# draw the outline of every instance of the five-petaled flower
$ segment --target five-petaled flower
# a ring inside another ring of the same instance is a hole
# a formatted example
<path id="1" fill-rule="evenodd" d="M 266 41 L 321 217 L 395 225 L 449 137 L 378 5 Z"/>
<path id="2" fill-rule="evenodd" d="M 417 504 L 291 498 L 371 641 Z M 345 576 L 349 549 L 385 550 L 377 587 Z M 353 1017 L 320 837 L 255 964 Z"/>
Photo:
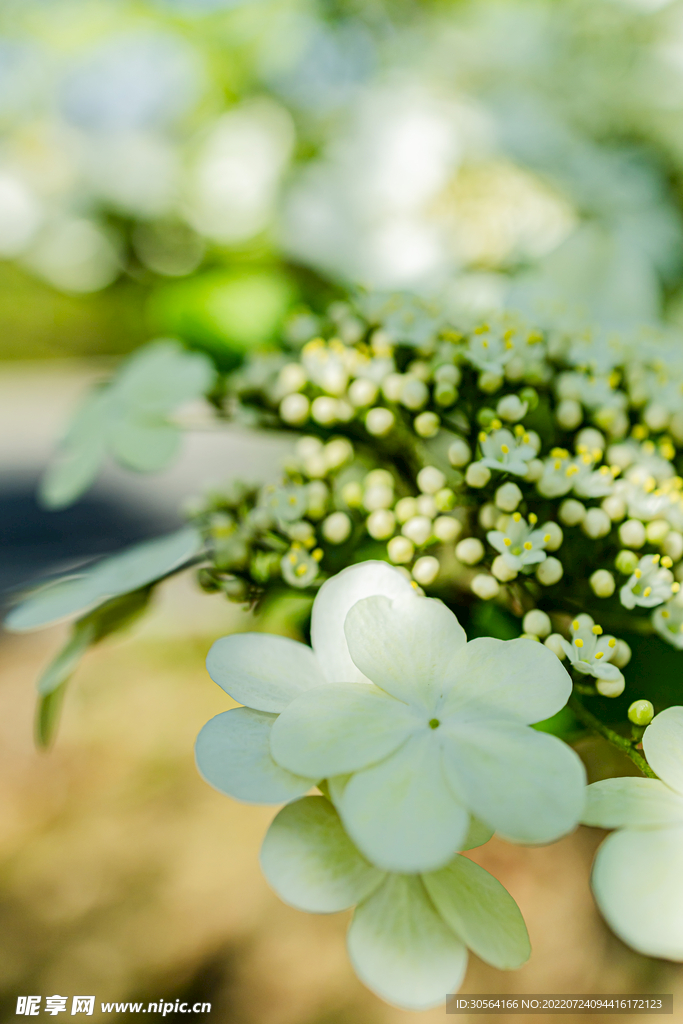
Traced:
<path id="1" fill-rule="evenodd" d="M 510 569 L 517 572 L 544 561 L 547 556 L 544 546 L 551 541 L 551 536 L 545 527 L 535 528 L 536 518 L 533 512 L 529 517 L 529 521 L 524 520 L 519 512 L 514 512 L 503 524 L 503 529 L 488 531 L 487 540 L 501 555 Z"/>

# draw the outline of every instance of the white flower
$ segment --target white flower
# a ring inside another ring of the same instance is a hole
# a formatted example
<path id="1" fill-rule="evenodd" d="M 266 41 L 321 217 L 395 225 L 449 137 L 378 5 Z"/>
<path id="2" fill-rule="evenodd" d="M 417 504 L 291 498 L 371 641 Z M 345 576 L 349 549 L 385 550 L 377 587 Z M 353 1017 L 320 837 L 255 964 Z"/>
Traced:
<path id="1" fill-rule="evenodd" d="M 679 961 L 683 959 L 683 756 L 683 706 L 669 707 L 655 717 L 643 735 L 643 749 L 649 763 L 660 779 L 630 777 L 604 780 L 588 787 L 584 824 L 617 830 L 599 847 L 593 871 L 592 884 L 597 902 L 608 923 L 622 940 L 643 954 Z"/>
<path id="2" fill-rule="evenodd" d="M 571 641 L 562 639 L 562 647 L 573 668 L 582 674 L 592 676 L 597 679 L 613 682 L 623 681 L 623 675 L 616 666 L 610 663 L 616 651 L 618 641 L 612 636 L 604 634 L 601 626 L 595 624 L 591 616 L 586 614 L 580 614 L 571 624 Z"/>
<path id="3" fill-rule="evenodd" d="M 514 346 L 507 331 L 504 335 L 492 334 L 488 329 L 476 330 L 469 339 L 465 353 L 466 357 L 470 363 L 478 369 L 501 377 L 505 367 L 514 354 Z"/>
<path id="4" fill-rule="evenodd" d="M 330 913 L 356 907 L 347 940 L 350 958 L 359 977 L 382 998 L 405 1009 L 421 1010 L 443 1003 L 446 993 L 458 990 L 465 974 L 468 947 L 486 962 L 499 969 L 516 969 L 527 960 L 531 948 L 519 908 L 501 884 L 473 861 L 459 855 L 440 870 L 419 875 L 387 873 L 370 864 L 348 838 L 335 808 L 325 797 L 309 796 L 283 807 L 270 826 L 261 850 L 261 865 L 268 882 L 287 904 L 311 913 Z M 475 821 L 463 846 L 466 850 L 486 842 L 492 833 Z"/>
<path id="5" fill-rule="evenodd" d="M 547 557 L 545 550 L 546 538 L 550 536 L 544 528 L 534 529 L 536 517 L 530 516 L 530 523 L 523 519 L 520 513 L 516 512 L 508 518 L 504 529 L 487 532 L 487 540 L 500 554 L 510 569 L 518 572 L 526 566 L 530 566 L 544 561 Z"/>
<path id="6" fill-rule="evenodd" d="M 489 468 L 511 473 L 522 477 L 526 475 L 529 462 L 536 457 L 538 446 L 534 444 L 535 438 L 520 427 L 514 433 L 507 429 L 495 429 L 491 434 L 483 432 L 478 436 L 483 457 L 479 463 Z"/>
<path id="7" fill-rule="evenodd" d="M 654 610 L 652 616 L 652 623 L 657 633 L 667 642 L 679 650 L 683 649 L 683 596 L 679 593 L 662 605 Z"/>
<path id="8" fill-rule="evenodd" d="M 638 565 L 629 579 L 620 590 L 620 600 L 622 605 L 628 609 L 632 609 L 637 606 L 652 608 L 666 601 L 680 589 L 680 585 L 674 582 L 673 576 L 668 567 L 664 567 L 660 564 L 661 558 L 659 554 L 643 556 L 639 561 Z"/>
<path id="9" fill-rule="evenodd" d="M 567 494 L 573 487 L 572 477 L 578 470 L 572 461 L 567 450 L 554 447 L 549 456 L 544 462 L 543 474 L 537 483 L 537 488 L 540 494 L 549 498 L 561 496 Z"/>
<path id="10" fill-rule="evenodd" d="M 435 869 L 446 864 L 459 849 L 472 814 L 514 842 L 545 842 L 571 830 L 582 805 L 583 770 L 573 750 L 551 737 L 528 728 L 528 723 L 544 719 L 564 705 L 570 690 L 570 680 L 558 660 L 540 644 L 524 639 L 505 642 L 483 637 L 468 644 L 456 617 L 439 601 L 402 592 L 393 597 L 369 597 L 352 606 L 345 618 L 346 656 L 354 667 L 339 684 L 309 688 L 287 706 L 272 727 L 271 753 L 278 765 L 299 777 L 329 779 L 331 794 L 350 837 L 369 860 L 388 870 L 409 872 Z M 325 586 L 343 585 L 344 573 Z"/>

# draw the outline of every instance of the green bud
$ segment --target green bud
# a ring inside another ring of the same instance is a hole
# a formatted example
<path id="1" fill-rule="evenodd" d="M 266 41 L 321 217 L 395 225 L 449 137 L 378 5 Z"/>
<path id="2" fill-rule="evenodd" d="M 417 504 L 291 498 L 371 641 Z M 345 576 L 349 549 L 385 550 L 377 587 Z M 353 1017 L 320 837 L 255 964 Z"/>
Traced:
<path id="1" fill-rule="evenodd" d="M 615 560 L 615 566 L 620 573 L 629 576 L 634 572 L 638 565 L 639 559 L 638 555 L 634 552 L 623 548 L 618 554 Z"/>
<path id="2" fill-rule="evenodd" d="M 521 400 L 527 403 L 530 412 L 536 409 L 539 402 L 539 397 L 536 389 L 529 387 L 525 387 L 520 391 L 519 396 Z"/>
<path id="3" fill-rule="evenodd" d="M 492 409 L 488 407 L 483 407 L 478 410 L 476 417 L 478 424 L 485 429 L 488 429 L 493 420 L 497 418 L 496 412 Z"/>
<path id="4" fill-rule="evenodd" d="M 634 725 L 641 726 L 648 726 L 654 717 L 654 708 L 651 702 L 645 699 L 640 699 L 633 702 L 628 709 L 628 718 Z"/>
<path id="5" fill-rule="evenodd" d="M 446 487 L 439 490 L 434 496 L 437 509 L 440 512 L 446 512 L 452 510 L 455 506 L 455 495 L 452 489 Z"/>
<path id="6" fill-rule="evenodd" d="M 247 598 L 248 592 L 248 587 L 246 582 L 242 579 L 235 576 L 225 578 L 221 583 L 221 589 L 229 600 L 236 603 L 244 602 Z"/>
<path id="7" fill-rule="evenodd" d="M 197 574 L 197 581 L 202 590 L 209 593 L 216 592 L 220 589 L 220 584 L 211 570 L 202 567 Z"/>
<path id="8" fill-rule="evenodd" d="M 447 382 L 438 382 L 434 388 L 434 399 L 437 404 L 442 407 L 447 407 L 454 404 L 458 396 L 458 391 L 456 387 Z"/>

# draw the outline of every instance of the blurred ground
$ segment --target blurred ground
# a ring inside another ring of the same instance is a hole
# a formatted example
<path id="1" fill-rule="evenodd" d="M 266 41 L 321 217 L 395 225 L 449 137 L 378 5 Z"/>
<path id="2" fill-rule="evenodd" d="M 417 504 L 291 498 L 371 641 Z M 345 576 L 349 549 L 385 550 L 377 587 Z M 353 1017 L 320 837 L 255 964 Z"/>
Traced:
<path id="1" fill-rule="evenodd" d="M 210 789 L 196 774 L 191 750 L 196 733 L 209 717 L 231 705 L 229 699 L 208 679 L 202 664 L 210 642 L 226 630 L 255 628 L 250 616 L 216 598 L 197 594 L 187 576 L 167 585 L 151 617 L 124 640 L 93 650 L 75 676 L 55 749 L 43 755 L 32 748 L 33 679 L 61 641 L 62 627 L 29 637 L 4 637 L 0 650 L 2 669 L 0 840 L 0 975 L 7 1019 L 13 1018 L 16 994 L 95 993 L 98 1000 L 199 999 L 213 1003 L 212 1020 L 234 1024 L 394 1024 L 420 1018 L 426 1022 L 445 1019 L 443 1008 L 417 1015 L 386 1007 L 355 980 L 344 953 L 345 914 L 313 918 L 281 905 L 258 872 L 258 849 L 274 810 L 237 804 Z M 680 968 L 640 957 L 625 948 L 605 929 L 594 908 L 588 886 L 589 864 L 601 834 L 586 828 L 550 848 L 520 849 L 495 840 L 472 855 L 507 885 L 525 913 L 535 951 L 528 966 L 516 973 L 499 973 L 472 958 L 463 991 L 476 993 L 671 992 L 683 1000 L 683 975 Z M 257 628 L 280 629 L 277 622 L 259 619 Z"/>

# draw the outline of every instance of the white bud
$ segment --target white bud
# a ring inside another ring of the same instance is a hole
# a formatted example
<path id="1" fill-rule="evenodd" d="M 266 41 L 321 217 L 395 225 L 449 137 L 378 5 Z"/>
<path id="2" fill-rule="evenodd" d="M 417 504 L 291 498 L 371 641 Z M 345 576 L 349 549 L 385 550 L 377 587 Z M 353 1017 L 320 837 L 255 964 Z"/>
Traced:
<path id="1" fill-rule="evenodd" d="M 393 428 L 395 420 L 394 414 L 388 409 L 378 406 L 369 410 L 365 418 L 365 426 L 368 432 L 374 436 L 384 436 Z"/>
<path id="2" fill-rule="evenodd" d="M 431 466 L 426 466 L 417 473 L 417 483 L 420 490 L 426 494 L 434 494 L 446 485 L 446 477 L 438 468 Z"/>
<path id="3" fill-rule="evenodd" d="M 344 502 L 351 507 L 360 507 L 362 503 L 363 493 L 361 484 L 357 481 L 350 481 L 342 487 L 341 496 Z"/>
<path id="4" fill-rule="evenodd" d="M 587 510 L 581 525 L 583 532 L 592 539 L 597 539 L 606 535 L 610 532 L 612 524 L 610 518 L 603 509 L 594 507 Z"/>
<path id="5" fill-rule="evenodd" d="M 328 489 L 325 483 L 319 480 L 314 480 L 308 486 L 308 514 L 310 518 L 320 519 L 324 514 L 329 495 Z"/>
<path id="6" fill-rule="evenodd" d="M 492 371 L 484 371 L 479 375 L 478 382 L 479 389 L 487 393 L 493 393 L 500 388 L 503 382 L 503 376 Z"/>
<path id="7" fill-rule="evenodd" d="M 484 548 L 482 543 L 478 538 L 470 537 L 464 539 L 458 543 L 455 549 L 455 554 L 457 559 L 467 565 L 473 565 L 479 562 L 484 556 Z"/>
<path id="8" fill-rule="evenodd" d="M 358 408 L 369 406 L 376 400 L 379 390 L 376 384 L 372 381 L 366 378 L 358 378 L 350 384 L 348 391 L 348 397 L 352 405 Z"/>
<path id="9" fill-rule="evenodd" d="M 277 392 L 283 396 L 300 390 L 307 382 L 307 375 L 305 369 L 301 364 L 293 362 L 283 366 L 278 377 L 277 388 Z"/>
<path id="10" fill-rule="evenodd" d="M 472 462 L 467 468 L 465 479 L 467 483 L 470 487 L 480 488 L 486 486 L 490 479 L 491 475 L 490 470 L 480 462 Z"/>
<path id="11" fill-rule="evenodd" d="M 553 521 L 549 521 L 540 528 L 543 532 L 544 545 L 546 551 L 554 551 L 559 549 L 563 541 L 563 532 L 560 526 Z"/>
<path id="12" fill-rule="evenodd" d="M 655 402 L 648 405 L 643 412 L 642 417 L 644 421 L 651 430 L 655 432 L 660 432 L 665 429 L 669 421 L 670 415 L 669 411 L 663 406 Z"/>
<path id="13" fill-rule="evenodd" d="M 607 449 L 607 459 L 610 464 L 618 466 L 623 471 L 634 462 L 636 457 L 634 449 L 631 445 L 623 443 L 611 444 Z"/>
<path id="14" fill-rule="evenodd" d="M 305 459 L 303 467 L 306 474 L 311 478 L 324 478 L 328 471 L 328 467 L 324 456 L 322 452 Z"/>
<path id="15" fill-rule="evenodd" d="M 397 519 L 402 524 L 412 517 L 418 514 L 417 503 L 416 499 L 412 497 L 404 497 L 397 502 L 395 506 L 395 511 Z"/>
<path id="16" fill-rule="evenodd" d="M 387 546 L 388 556 L 391 562 L 398 564 L 408 562 L 412 559 L 414 552 L 414 547 L 412 543 L 408 538 L 401 536 L 396 536 L 389 541 Z"/>
<path id="17" fill-rule="evenodd" d="M 507 482 L 499 487 L 495 494 L 495 503 L 498 508 L 505 512 L 514 512 L 522 499 L 523 495 L 519 487 L 514 482 Z"/>
<path id="18" fill-rule="evenodd" d="M 575 441 L 576 450 L 580 447 L 585 447 L 590 451 L 599 450 L 604 453 L 606 443 L 604 435 L 599 431 L 592 427 L 583 428 L 576 436 Z"/>
<path id="19" fill-rule="evenodd" d="M 389 373 L 382 381 L 382 392 L 385 398 L 391 402 L 397 402 L 400 397 L 403 384 L 403 375 L 399 373 Z"/>
<path id="20" fill-rule="evenodd" d="M 299 439 L 295 446 L 295 451 L 298 458 L 304 461 L 315 457 L 321 454 L 324 446 L 321 440 L 314 436 L 304 436 Z"/>
<path id="21" fill-rule="evenodd" d="M 615 698 L 621 695 L 625 688 L 625 680 L 623 676 L 616 680 L 612 680 L 596 679 L 596 689 L 599 694 L 605 697 Z"/>
<path id="22" fill-rule="evenodd" d="M 625 641 L 618 639 L 614 651 L 610 660 L 617 668 L 622 669 L 628 664 L 631 658 L 632 654 L 631 648 Z"/>
<path id="23" fill-rule="evenodd" d="M 667 535 L 663 543 L 662 548 L 663 552 L 670 557 L 676 563 L 683 555 L 683 535 L 676 531 L 670 531 Z"/>
<path id="24" fill-rule="evenodd" d="M 566 430 L 574 430 L 579 426 L 583 419 L 583 412 L 581 404 L 577 401 L 573 399 L 565 399 L 558 404 L 555 414 L 556 419 L 560 427 Z"/>
<path id="25" fill-rule="evenodd" d="M 530 461 L 527 465 L 527 471 L 524 477 L 525 480 L 531 482 L 536 482 L 543 476 L 544 470 L 544 465 L 542 460 L 535 458 Z"/>
<path id="26" fill-rule="evenodd" d="M 669 525 L 664 519 L 656 519 L 648 523 L 646 527 L 646 538 L 649 543 L 655 545 L 660 545 L 665 539 L 670 529 Z"/>
<path id="27" fill-rule="evenodd" d="M 625 501 L 619 495 L 613 494 L 605 498 L 600 505 L 613 522 L 617 522 L 623 519 L 627 510 Z"/>
<path id="28" fill-rule="evenodd" d="M 367 487 L 380 486 L 389 487 L 393 489 L 394 485 L 394 478 L 392 474 L 389 470 L 382 468 L 378 468 L 370 471 L 365 475 L 363 483 Z"/>
<path id="29" fill-rule="evenodd" d="M 486 503 L 479 508 L 478 519 L 479 524 L 483 529 L 490 530 L 494 529 L 499 516 L 499 511 L 493 503 Z"/>
<path id="30" fill-rule="evenodd" d="M 365 488 L 363 499 L 363 505 L 369 512 L 382 508 L 388 508 L 393 504 L 394 498 L 394 492 L 392 487 L 382 483 L 379 483 Z"/>
<path id="31" fill-rule="evenodd" d="M 562 642 L 563 639 L 561 635 L 557 633 L 551 633 L 544 641 L 545 646 L 549 648 L 560 660 L 564 660 L 566 656 Z"/>
<path id="32" fill-rule="evenodd" d="M 536 571 L 536 577 L 541 584 L 545 586 L 550 586 L 558 582 L 563 577 L 563 568 L 562 564 L 557 558 L 550 556 L 542 562 L 538 564 Z"/>
<path id="33" fill-rule="evenodd" d="M 402 526 L 402 534 L 418 546 L 424 545 L 432 535 L 432 520 L 425 516 L 418 515 L 411 518 Z"/>
<path id="34" fill-rule="evenodd" d="M 449 516 L 440 516 L 435 519 L 433 526 L 433 532 L 435 537 L 443 543 L 454 542 L 458 537 L 462 530 L 462 525 L 459 520 Z"/>
<path id="35" fill-rule="evenodd" d="M 395 515 L 391 510 L 382 508 L 383 509 L 377 509 L 371 513 L 367 520 L 366 525 L 367 530 L 371 537 L 377 540 L 385 540 L 393 535 L 395 527 Z"/>
<path id="36" fill-rule="evenodd" d="M 461 467 L 467 464 L 471 458 L 471 451 L 470 447 L 464 439 L 458 438 L 450 444 L 448 451 L 448 457 L 451 464 L 455 467 Z"/>
<path id="37" fill-rule="evenodd" d="M 524 402 L 515 394 L 510 394 L 500 399 L 497 404 L 496 411 L 499 417 L 510 422 L 516 422 L 523 418 L 527 411 L 528 405 Z"/>
<path id="38" fill-rule="evenodd" d="M 577 525 L 582 522 L 586 514 L 585 506 L 579 501 L 570 498 L 563 501 L 559 508 L 558 514 L 561 522 L 568 526 L 572 526 Z"/>
<path id="39" fill-rule="evenodd" d="M 412 574 L 414 579 L 420 584 L 426 586 L 432 583 L 439 573 L 440 565 L 438 559 L 433 556 L 423 556 L 416 561 L 413 567 Z"/>
<path id="40" fill-rule="evenodd" d="M 421 494 L 416 498 L 417 512 L 420 515 L 429 517 L 432 519 L 437 515 L 437 504 L 434 496 L 430 494 Z"/>
<path id="41" fill-rule="evenodd" d="M 353 458 L 354 452 L 352 444 L 346 438 L 336 438 L 324 446 L 324 459 L 328 470 L 335 470 Z"/>
<path id="42" fill-rule="evenodd" d="M 428 388 L 424 382 L 414 375 L 408 374 L 403 377 L 399 400 L 405 407 L 411 410 L 416 411 L 425 405 L 429 396 Z"/>
<path id="43" fill-rule="evenodd" d="M 470 583 L 470 587 L 473 593 L 482 600 L 490 600 L 496 597 L 499 593 L 500 589 L 498 581 L 488 573 L 479 573 L 473 577 Z"/>
<path id="44" fill-rule="evenodd" d="M 642 547 L 646 540 L 646 531 L 642 522 L 635 519 L 629 519 L 623 523 L 619 528 L 619 537 L 621 544 L 626 547 L 638 549 Z"/>
<path id="45" fill-rule="evenodd" d="M 341 544 L 349 537 L 352 528 L 352 524 L 348 515 L 342 511 L 331 513 L 322 523 L 322 532 L 325 539 L 333 544 Z"/>
<path id="46" fill-rule="evenodd" d="M 335 398 L 324 396 L 320 396 L 313 401 L 311 408 L 311 414 L 314 420 L 322 425 L 332 425 L 337 421 L 338 403 Z"/>
<path id="47" fill-rule="evenodd" d="M 414 429 L 418 436 L 425 438 L 432 438 L 436 436 L 440 428 L 440 419 L 438 415 L 430 411 L 426 411 L 417 416 L 413 422 Z"/>
<path id="48" fill-rule="evenodd" d="M 540 637 L 546 637 L 551 633 L 552 627 L 550 618 L 546 613 L 539 609 L 532 609 L 523 617 L 523 628 L 526 633 L 530 633 Z"/>
<path id="49" fill-rule="evenodd" d="M 592 574 L 589 579 L 590 586 L 597 597 L 604 598 L 610 597 L 614 592 L 616 586 L 614 576 L 608 571 L 603 569 L 599 569 Z"/>
<path id="50" fill-rule="evenodd" d="M 492 571 L 495 577 L 502 582 L 509 582 L 517 577 L 517 571 L 508 564 L 503 555 L 498 555 L 494 560 L 492 564 Z"/>
<path id="51" fill-rule="evenodd" d="M 294 393 L 286 396 L 281 402 L 279 408 L 279 414 L 283 422 L 293 425 L 298 425 L 304 423 L 308 418 L 310 406 L 308 399 L 303 395 L 299 393 Z"/>

